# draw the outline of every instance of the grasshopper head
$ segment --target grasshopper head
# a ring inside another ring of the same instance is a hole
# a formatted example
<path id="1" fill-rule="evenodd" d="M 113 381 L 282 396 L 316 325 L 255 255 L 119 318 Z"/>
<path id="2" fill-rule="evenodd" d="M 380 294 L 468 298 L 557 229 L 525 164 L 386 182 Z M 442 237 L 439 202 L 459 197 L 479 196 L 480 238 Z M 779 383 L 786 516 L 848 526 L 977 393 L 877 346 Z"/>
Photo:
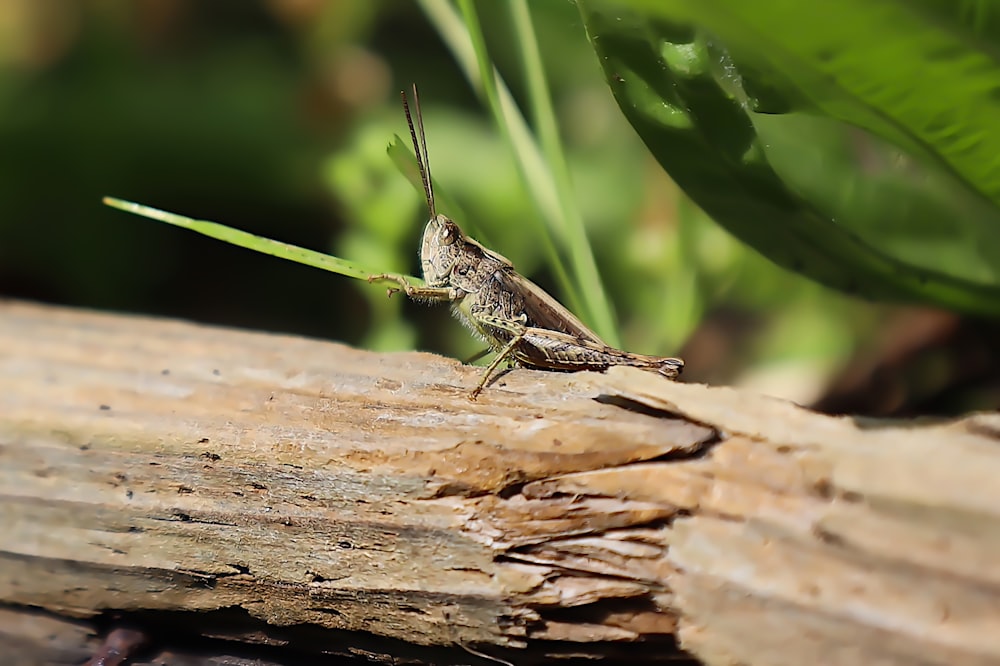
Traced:
<path id="1" fill-rule="evenodd" d="M 437 287 L 448 285 L 452 271 L 466 244 L 464 235 L 458 226 L 446 216 L 439 214 L 429 220 L 425 226 L 422 237 L 420 254 L 423 277 L 428 286 Z"/>

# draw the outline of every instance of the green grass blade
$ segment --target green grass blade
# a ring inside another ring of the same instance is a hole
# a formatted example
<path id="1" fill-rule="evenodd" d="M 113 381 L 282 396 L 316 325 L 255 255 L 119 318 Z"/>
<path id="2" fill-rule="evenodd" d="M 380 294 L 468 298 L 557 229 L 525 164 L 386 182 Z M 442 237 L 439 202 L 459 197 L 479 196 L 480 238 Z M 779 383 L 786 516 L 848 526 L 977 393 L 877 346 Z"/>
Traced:
<path id="1" fill-rule="evenodd" d="M 279 241 L 255 235 L 217 223 L 194 219 L 125 200 L 105 196 L 103 203 L 116 209 L 190 230 L 231 244 L 290 261 L 361 280 L 367 280 L 370 275 L 380 272 L 366 268 L 340 258 Z M 409 276 L 399 276 L 416 285 L 422 284 L 422 280 Z"/>
<path id="2" fill-rule="evenodd" d="M 508 0 L 516 38 L 515 42 L 519 45 L 527 83 L 528 97 L 536 130 L 546 162 L 552 174 L 553 182 L 558 199 L 573 272 L 583 289 L 583 299 L 596 319 L 608 318 L 601 322 L 611 332 L 617 332 L 613 309 L 604 288 L 587 234 L 583 218 L 575 199 L 570 173 L 549 91 L 549 87 L 528 5 L 527 0 Z M 620 340 L 614 337 L 605 337 L 611 345 L 620 345 Z"/>
<path id="3" fill-rule="evenodd" d="M 562 228 L 557 226 L 560 220 L 558 213 L 558 201 L 553 189 L 543 185 L 547 180 L 547 173 L 541 151 L 535 143 L 525 120 L 518 111 L 508 88 L 491 63 L 484 67 L 480 54 L 485 54 L 485 46 L 476 47 L 476 39 L 449 0 L 419 0 L 420 5 L 455 58 L 457 63 L 478 95 L 484 97 L 505 140 L 515 153 L 516 164 L 527 190 L 546 225 L 542 230 L 542 241 L 549 259 L 549 263 L 570 308 L 582 312 L 583 304 L 575 283 L 571 279 L 553 241 L 553 236 L 562 237 Z M 605 331 L 596 326 L 597 333 L 604 335 Z M 487 79 L 492 81 L 492 85 L 485 84 Z M 584 320 L 592 319 L 584 313 Z"/>
<path id="4" fill-rule="evenodd" d="M 570 309 L 576 311 L 609 343 L 617 344 L 618 336 L 612 313 L 592 257 L 581 259 L 573 248 L 582 244 L 571 240 L 571 225 L 566 221 L 553 174 L 525 119 L 519 110 L 508 88 L 489 60 L 472 2 L 461 2 L 465 21 L 447 0 L 419 0 L 420 5 L 452 53 L 475 91 L 485 98 L 496 123 L 514 152 L 517 165 L 527 190 L 546 225 L 541 236 L 550 260 L 550 266 Z M 570 248 L 573 261 L 573 276 L 571 280 L 552 238 L 558 239 L 559 246 Z M 584 265 L 589 262 L 593 270 L 588 272 Z"/>

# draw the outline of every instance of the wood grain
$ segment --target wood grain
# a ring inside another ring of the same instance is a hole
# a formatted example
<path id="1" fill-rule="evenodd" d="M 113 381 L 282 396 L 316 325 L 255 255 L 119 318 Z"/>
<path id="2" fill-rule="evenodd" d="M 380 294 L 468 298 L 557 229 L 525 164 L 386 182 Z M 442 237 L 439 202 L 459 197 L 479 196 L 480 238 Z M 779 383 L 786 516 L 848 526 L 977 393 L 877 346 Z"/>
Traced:
<path id="1" fill-rule="evenodd" d="M 635 370 L 569 374 L 514 370 L 471 402 L 466 397 L 481 371 L 427 353 L 377 354 L 313 340 L 13 303 L 0 303 L 0 596 L 11 613 L 27 607 L 96 623 L 120 616 L 182 634 L 319 653 L 470 664 L 469 648 L 520 664 L 571 656 L 657 662 L 678 658 L 678 644 L 704 662 L 716 664 L 1000 664 L 1000 541 L 1000 416 L 985 413 L 950 423 L 895 423 L 826 418 L 784 402 L 731 389 L 679 384 Z"/>

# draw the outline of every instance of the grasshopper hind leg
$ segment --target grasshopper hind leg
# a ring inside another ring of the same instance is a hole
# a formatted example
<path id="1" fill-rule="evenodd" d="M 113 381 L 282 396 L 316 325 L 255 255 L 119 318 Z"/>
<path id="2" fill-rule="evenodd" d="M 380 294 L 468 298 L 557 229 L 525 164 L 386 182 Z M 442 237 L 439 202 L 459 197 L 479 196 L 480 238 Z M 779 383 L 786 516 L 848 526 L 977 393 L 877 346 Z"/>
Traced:
<path id="1" fill-rule="evenodd" d="M 469 396 L 470 400 L 475 401 L 485 387 L 494 371 L 503 360 L 513 360 L 513 351 L 520 342 L 526 331 L 522 326 L 521 330 L 515 333 L 511 339 L 496 355 L 484 371 L 481 379 L 477 386 L 473 389 Z"/>

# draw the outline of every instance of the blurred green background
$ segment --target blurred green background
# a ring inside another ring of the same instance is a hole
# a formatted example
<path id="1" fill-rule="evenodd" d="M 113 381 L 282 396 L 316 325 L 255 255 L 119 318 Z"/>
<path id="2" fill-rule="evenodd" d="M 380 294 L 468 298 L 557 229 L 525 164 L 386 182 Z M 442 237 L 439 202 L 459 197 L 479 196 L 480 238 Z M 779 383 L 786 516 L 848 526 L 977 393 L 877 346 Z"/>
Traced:
<path id="1" fill-rule="evenodd" d="M 384 289 L 254 253 L 101 206 L 101 196 L 115 196 L 331 253 L 385 270 L 419 274 L 416 251 L 425 212 L 422 199 L 385 154 L 393 135 L 407 136 L 398 91 L 419 83 L 434 177 L 463 213 L 456 221 L 562 300 L 539 238 L 538 220 L 522 187 L 509 149 L 418 4 L 406 1 L 340 2 L 321 0 L 93 0 L 0 0 L 0 295 L 113 311 L 155 314 L 212 323 L 321 337 L 379 350 L 422 348 L 462 358 L 482 348 L 442 309 L 385 298 Z M 578 201 L 625 348 L 644 353 L 685 356 L 687 380 L 740 384 L 807 403 L 871 413 L 948 412 L 996 405 L 996 388 L 953 391 L 954 361 L 940 342 L 965 320 L 931 310 L 867 304 L 780 269 L 736 241 L 685 198 L 654 161 L 615 103 L 573 3 L 536 2 L 531 7 Z M 478 3 L 490 51 L 517 99 L 526 87 L 501 3 Z M 899 354 L 929 348 L 900 371 Z M 833 399 L 854 389 L 854 402 Z M 872 395 L 876 375 L 884 385 Z"/>

